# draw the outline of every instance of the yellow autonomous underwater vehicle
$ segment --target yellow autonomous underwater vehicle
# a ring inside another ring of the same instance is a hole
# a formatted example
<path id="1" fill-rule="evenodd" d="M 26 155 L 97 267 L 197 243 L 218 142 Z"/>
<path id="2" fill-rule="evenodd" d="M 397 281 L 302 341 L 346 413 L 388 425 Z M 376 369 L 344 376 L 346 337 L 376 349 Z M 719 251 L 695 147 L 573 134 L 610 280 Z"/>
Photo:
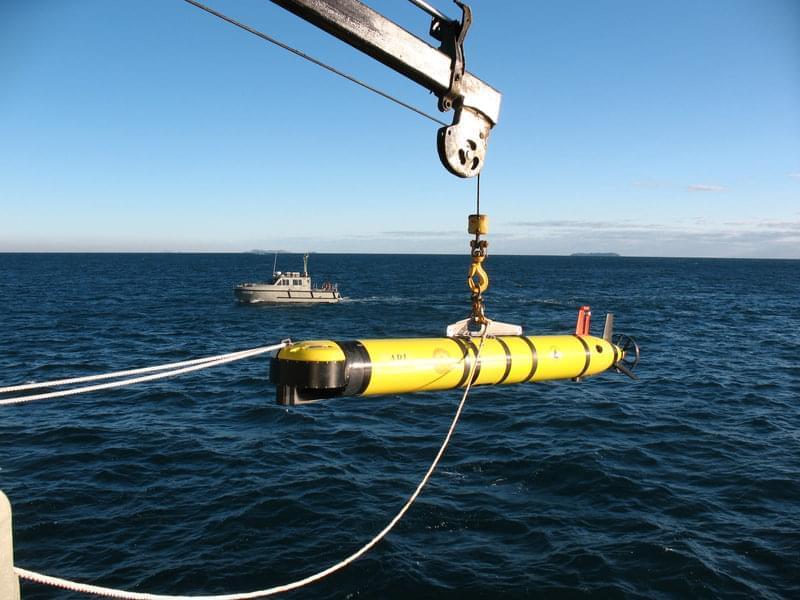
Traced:
<path id="1" fill-rule="evenodd" d="M 277 403 L 289 405 L 345 396 L 364 396 L 445 390 L 465 387 L 474 364 L 473 385 L 501 385 L 565 379 L 577 380 L 613 369 L 635 378 L 632 372 L 639 360 L 639 347 L 631 337 L 613 334 L 613 315 L 608 314 L 603 337 L 589 335 L 590 307 L 581 307 L 575 335 L 501 335 L 485 338 L 477 360 L 479 338 L 467 336 L 399 339 L 369 339 L 350 341 L 319 340 L 295 343 L 283 349 L 272 359 L 270 376 L 277 389 Z"/>

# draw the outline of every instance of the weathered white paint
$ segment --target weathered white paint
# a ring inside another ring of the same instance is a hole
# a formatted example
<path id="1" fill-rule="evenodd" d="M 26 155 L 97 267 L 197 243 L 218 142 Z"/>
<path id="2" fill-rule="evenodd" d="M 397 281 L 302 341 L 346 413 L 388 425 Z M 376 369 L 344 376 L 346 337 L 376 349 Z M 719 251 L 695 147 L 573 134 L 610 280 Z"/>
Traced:
<path id="1" fill-rule="evenodd" d="M 13 570 L 13 556 L 12 523 L 11 506 L 7 498 L 1 490 L 0 493 L 0 599 L 5 600 L 20 600 L 18 579 Z"/>

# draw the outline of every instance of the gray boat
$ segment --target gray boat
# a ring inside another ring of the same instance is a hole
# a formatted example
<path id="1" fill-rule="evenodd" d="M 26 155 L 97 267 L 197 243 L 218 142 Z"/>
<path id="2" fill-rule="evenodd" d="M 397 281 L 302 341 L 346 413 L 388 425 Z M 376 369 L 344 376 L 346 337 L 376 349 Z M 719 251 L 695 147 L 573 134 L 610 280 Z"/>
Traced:
<path id="1" fill-rule="evenodd" d="M 276 271 L 277 261 L 277 254 L 274 261 L 272 280 L 268 282 L 242 283 L 234 286 L 234 294 L 237 300 L 242 303 L 338 303 L 341 298 L 338 288 L 338 284 L 327 282 L 317 287 L 313 286 L 308 270 L 308 253 L 303 256 L 303 272 L 286 272 Z"/>

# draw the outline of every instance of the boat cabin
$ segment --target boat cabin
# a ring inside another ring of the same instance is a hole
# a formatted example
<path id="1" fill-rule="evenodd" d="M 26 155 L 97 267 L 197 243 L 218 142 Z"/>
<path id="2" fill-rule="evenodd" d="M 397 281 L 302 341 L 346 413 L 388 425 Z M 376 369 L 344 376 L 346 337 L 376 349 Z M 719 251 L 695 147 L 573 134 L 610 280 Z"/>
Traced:
<path id="1" fill-rule="evenodd" d="M 274 273 L 272 285 L 285 287 L 290 290 L 311 290 L 311 280 L 310 276 L 302 274 L 299 272 L 282 272 L 278 271 Z"/>

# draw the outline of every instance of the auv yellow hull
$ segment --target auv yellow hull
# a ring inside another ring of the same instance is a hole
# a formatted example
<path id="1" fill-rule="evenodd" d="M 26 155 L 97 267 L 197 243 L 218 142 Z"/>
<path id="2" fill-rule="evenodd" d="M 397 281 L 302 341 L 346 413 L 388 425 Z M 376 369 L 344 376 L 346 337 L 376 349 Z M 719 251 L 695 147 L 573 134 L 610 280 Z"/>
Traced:
<path id="1" fill-rule="evenodd" d="M 374 339 L 340 342 L 328 340 L 299 342 L 281 350 L 272 360 L 271 381 L 277 385 L 277 401 L 288 405 L 340 396 L 398 394 L 455 389 L 466 385 L 475 360 L 480 339 L 440 337 L 436 338 Z M 473 385 L 502 385 L 551 380 L 583 378 L 601 373 L 621 362 L 625 354 L 621 348 L 604 339 L 588 335 L 555 335 L 551 336 L 501 336 L 485 339 L 473 377 Z"/>

